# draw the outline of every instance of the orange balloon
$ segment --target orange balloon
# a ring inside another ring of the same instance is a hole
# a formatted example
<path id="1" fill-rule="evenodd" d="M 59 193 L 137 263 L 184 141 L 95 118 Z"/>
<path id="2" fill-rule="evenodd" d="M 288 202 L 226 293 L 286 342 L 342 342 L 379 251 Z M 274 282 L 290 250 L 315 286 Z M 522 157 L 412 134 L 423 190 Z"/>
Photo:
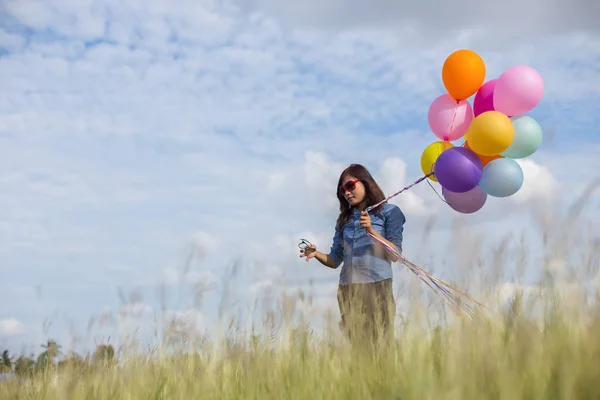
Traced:
<path id="1" fill-rule="evenodd" d="M 480 159 L 482 163 L 483 167 L 484 167 L 490 162 L 493 160 L 500 158 L 504 158 L 504 156 L 500 155 L 501 154 L 491 156 L 487 156 L 481 155 L 476 153 L 477 155 Z M 469 146 L 467 141 L 464 144 L 464 147 L 472 150 L 473 151 Z"/>
<path id="2" fill-rule="evenodd" d="M 483 59 L 476 53 L 470 50 L 458 50 L 453 53 L 445 60 L 442 70 L 442 79 L 445 87 L 449 94 L 457 101 L 465 100 L 477 92 L 484 82 L 486 73 L 486 68 Z"/>

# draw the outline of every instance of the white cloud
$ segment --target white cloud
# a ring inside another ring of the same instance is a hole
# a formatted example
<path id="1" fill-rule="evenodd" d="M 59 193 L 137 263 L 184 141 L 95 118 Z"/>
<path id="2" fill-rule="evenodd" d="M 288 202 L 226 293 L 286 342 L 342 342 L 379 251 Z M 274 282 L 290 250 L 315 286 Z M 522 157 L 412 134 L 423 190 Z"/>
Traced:
<path id="1" fill-rule="evenodd" d="M 555 300 L 566 310 L 570 313 L 570 318 L 585 317 L 588 311 L 586 307 L 595 303 L 594 295 L 590 295 L 590 293 L 584 282 L 574 282 L 562 281 L 546 287 L 527 284 L 521 284 L 506 282 L 499 285 L 496 289 L 497 298 L 500 306 L 506 306 L 518 296 L 522 296 L 523 303 L 521 305 L 524 309 L 531 310 L 537 308 L 538 312 L 543 307 L 550 296 L 554 296 Z M 540 317 L 544 314 L 538 313 L 537 316 Z"/>
<path id="2" fill-rule="evenodd" d="M 172 267 L 166 267 L 163 271 L 163 282 L 167 285 L 175 285 L 179 283 L 179 272 L 176 268 Z"/>
<path id="3" fill-rule="evenodd" d="M 373 1 L 349 0 L 327 0 L 323 1 L 307 0 L 300 3 L 285 3 L 272 0 L 234 0 L 244 8 L 263 11 L 278 18 L 287 24 L 335 30 L 370 27 L 404 27 L 405 34 L 422 35 L 430 38 L 460 32 L 466 37 L 482 35 L 486 40 L 494 42 L 526 40 L 548 34 L 581 31 L 597 32 L 596 18 L 600 15 L 600 9 L 595 2 L 585 0 L 579 0 L 573 3 L 562 0 L 554 0 L 542 7 L 540 3 L 532 0 L 528 1 L 483 4 L 474 0 L 455 1 L 451 3 L 441 2 L 424 2 L 409 7 L 407 2 L 382 0 Z M 520 10 L 518 14 L 510 11 L 516 9 Z M 504 29 L 509 24 L 512 29 Z"/>
<path id="4" fill-rule="evenodd" d="M 126 304 L 120 307 L 119 312 L 119 317 L 125 319 L 131 318 L 135 319 L 147 315 L 151 314 L 153 310 L 151 306 L 145 303 L 140 301 L 130 303 Z"/>
<path id="5" fill-rule="evenodd" d="M 167 313 L 167 317 L 171 324 L 170 329 L 172 331 L 189 334 L 194 333 L 201 335 L 208 326 L 205 316 L 198 310 L 189 309 L 187 310 L 172 310 Z"/>
<path id="6" fill-rule="evenodd" d="M 205 292 L 214 290 L 217 286 L 219 282 L 219 279 L 214 272 L 206 270 L 188 270 L 178 269 L 174 267 L 168 267 L 163 270 L 162 282 L 167 285 L 172 286 L 183 284 L 193 285 L 197 292 Z"/>
<path id="7" fill-rule="evenodd" d="M 184 1 L 173 4 L 159 0 L 118 3 L 111 1 L 7 2 L 7 23 L 0 30 L 4 48 L 0 68 L 4 96 L 0 98 L 0 251 L 3 257 L 0 276 L 9 276 L 15 288 L 45 282 L 45 295 L 57 309 L 76 305 L 79 318 L 91 305 L 109 303 L 114 286 L 129 286 L 165 278 L 168 283 L 183 282 L 200 291 L 217 289 L 222 282 L 216 278 L 225 264 L 240 256 L 259 273 L 258 280 L 304 282 L 311 278 L 334 285 L 339 274 L 314 262 L 307 264 L 298 257 L 297 241 L 303 236 L 328 252 L 338 207 L 334 188 L 342 168 L 355 161 L 371 167 L 387 194 L 394 192 L 421 176 L 419 160 L 421 150 L 435 138 L 427 130 L 426 115 L 429 104 L 444 91 L 439 74 L 445 57 L 458 47 L 474 47 L 484 56 L 490 78 L 512 64 L 527 63 L 540 70 L 548 87 L 543 102 L 534 113 L 543 126 L 553 123 L 575 149 L 545 149 L 523 165 L 527 183 L 512 201 L 533 202 L 559 189 L 567 195 L 598 168 L 597 152 L 588 145 L 596 139 L 588 133 L 597 125 L 594 101 L 600 94 L 600 80 L 594 68 L 600 49 L 597 34 L 566 35 L 514 41 L 503 39 L 520 31 L 511 24 L 490 33 L 507 47 L 502 48 L 476 29 L 439 34 L 431 17 L 403 25 L 403 35 L 386 28 L 353 29 L 353 19 L 359 14 L 378 25 L 383 14 L 397 18 L 384 3 L 354 6 L 337 15 L 338 3 L 322 3 L 316 12 L 328 25 L 333 14 L 349 29 L 336 33 L 301 29 L 221 3 Z M 416 231 L 437 208 L 446 226 L 457 215 L 444 207 L 424 182 L 394 199 L 411 218 L 406 233 L 407 252 L 415 253 Z M 27 296 L 3 293 L 0 299 L 0 315 L 11 315 L 30 326 L 40 321 L 25 321 Z M 504 202 L 489 201 L 491 205 L 467 220 L 474 225 L 483 219 L 503 222 L 494 229 L 506 228 Z M 122 311 L 145 317 L 155 307 L 148 298 L 129 301 Z M 76 288 L 85 288 L 90 302 L 77 302 Z M 191 255 L 194 262 L 184 278 L 186 256 Z M 279 6 L 307 9 L 311 2 Z M 527 29 L 537 30 L 540 21 L 528 22 Z M 443 250 L 427 243 L 427 253 Z M 256 282 L 247 279 L 242 285 L 245 290 Z M 74 282 L 67 289 L 53 282 Z M 422 37 L 424 26 L 431 37 Z"/>
<path id="8" fill-rule="evenodd" d="M 209 233 L 202 231 L 198 231 L 193 234 L 192 243 L 192 250 L 195 256 L 199 261 L 203 261 L 207 254 L 218 250 L 221 243 L 219 239 Z"/>
<path id="9" fill-rule="evenodd" d="M 215 289 L 219 283 L 219 279 L 217 277 L 213 272 L 208 271 L 204 271 L 198 272 L 193 270 L 189 275 L 189 280 L 194 286 L 196 292 L 206 292 L 211 291 Z"/>
<path id="10" fill-rule="evenodd" d="M 248 290 L 248 294 L 255 297 L 261 298 L 266 297 L 270 297 L 279 293 L 277 289 L 281 290 L 280 289 L 273 280 L 268 279 L 264 279 L 250 286 Z"/>
<path id="11" fill-rule="evenodd" d="M 523 170 L 524 180 L 523 185 L 519 191 L 509 198 L 517 203 L 521 203 L 537 201 L 549 201 L 554 200 L 559 188 L 558 182 L 547 168 L 529 159 L 524 159 L 520 160 L 516 160 Z"/>
<path id="12" fill-rule="evenodd" d="M 339 211 L 339 203 L 335 195 L 335 189 L 340 173 L 347 166 L 331 161 L 326 154 L 308 151 L 305 156 L 305 161 L 302 167 L 304 174 L 304 186 L 298 180 L 300 166 L 288 166 L 286 172 L 274 172 L 269 175 L 269 187 L 273 190 L 273 177 L 277 177 L 277 186 L 280 190 L 276 193 L 269 191 L 274 201 L 292 203 L 296 202 L 307 203 L 309 210 L 332 216 L 332 224 Z M 386 195 L 391 195 L 409 184 L 406 163 L 397 157 L 376 161 L 375 169 L 372 173 Z M 436 209 L 437 200 L 428 203 L 414 190 L 408 190 L 392 199 L 391 203 L 399 206 L 408 215 L 426 216 L 432 214 Z M 421 192 L 431 196 L 433 192 L 425 190 Z M 304 208 L 307 204 L 299 204 L 298 209 Z"/>
<path id="13" fill-rule="evenodd" d="M 0 320 L 0 337 L 7 336 L 11 336 L 20 334 L 24 332 L 24 326 L 18 319 L 14 318 L 8 318 Z"/>
<path id="14" fill-rule="evenodd" d="M 335 196 L 335 190 L 339 176 L 344 168 L 341 164 L 329 161 L 325 154 L 311 151 L 307 151 L 305 155 L 304 174 L 304 180 L 309 196 L 310 205 L 316 210 L 327 211 L 334 211 L 339 209 L 339 204 L 338 200 Z"/>

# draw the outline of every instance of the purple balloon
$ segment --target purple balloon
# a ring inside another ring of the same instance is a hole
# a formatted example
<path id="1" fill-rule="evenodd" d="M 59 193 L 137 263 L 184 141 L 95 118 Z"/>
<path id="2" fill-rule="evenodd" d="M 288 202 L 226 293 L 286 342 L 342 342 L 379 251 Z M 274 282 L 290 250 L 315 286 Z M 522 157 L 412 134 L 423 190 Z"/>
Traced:
<path id="1" fill-rule="evenodd" d="M 495 111 L 493 98 L 494 90 L 496 85 L 497 79 L 492 79 L 481 86 L 476 95 L 474 99 L 473 105 L 473 109 L 474 117 L 477 117 L 478 115 L 488 111 Z"/>
<path id="2" fill-rule="evenodd" d="M 442 195 L 450 207 L 457 212 L 465 214 L 471 214 L 481 209 L 486 202 L 488 194 L 478 186 L 476 186 L 472 189 L 463 193 L 456 193 L 443 188 L 442 189 Z"/>
<path id="3" fill-rule="evenodd" d="M 482 162 L 476 153 L 469 149 L 464 147 L 453 147 L 442 152 L 436 161 L 434 167 L 434 173 L 440 185 L 444 188 L 456 193 L 464 193 L 474 188 L 481 180 L 483 172 Z"/>

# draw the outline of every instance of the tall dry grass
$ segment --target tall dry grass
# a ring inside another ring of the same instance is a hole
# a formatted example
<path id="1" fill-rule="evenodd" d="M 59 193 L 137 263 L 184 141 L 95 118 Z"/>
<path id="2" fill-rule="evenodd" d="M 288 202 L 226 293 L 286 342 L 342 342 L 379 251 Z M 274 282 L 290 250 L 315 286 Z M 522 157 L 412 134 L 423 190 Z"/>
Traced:
<path id="1" fill-rule="evenodd" d="M 539 214 L 540 237 L 545 253 L 539 265 L 540 279 L 535 283 L 523 283 L 528 243 L 502 240 L 489 257 L 468 248 L 460 256 L 472 269 L 461 270 L 459 285 L 493 308 L 493 312 L 482 312 L 472 321 L 457 318 L 426 293 L 429 289 L 417 282 L 401 288 L 402 314 L 397 318 L 394 341 L 373 347 L 367 340 L 352 344 L 337 329 L 337 315 L 333 315 L 319 334 L 314 333 L 294 305 L 297 300 L 287 297 L 272 302 L 261 333 L 252 335 L 239 329 L 231 329 L 219 339 L 208 339 L 192 332 L 170 335 L 168 326 L 162 344 L 148 352 L 122 351 L 117 362 L 105 365 L 70 367 L 58 371 L 51 369 L 37 375 L 0 383 L 0 398 L 5 399 L 234 399 L 404 399 L 600 399 L 600 300 L 597 276 L 600 254 L 600 244 L 591 222 L 583 217 L 584 198 L 563 218 L 547 218 L 548 214 Z M 511 284 L 501 284 L 507 275 L 511 277 Z M 463 240 L 469 232 L 461 231 Z"/>

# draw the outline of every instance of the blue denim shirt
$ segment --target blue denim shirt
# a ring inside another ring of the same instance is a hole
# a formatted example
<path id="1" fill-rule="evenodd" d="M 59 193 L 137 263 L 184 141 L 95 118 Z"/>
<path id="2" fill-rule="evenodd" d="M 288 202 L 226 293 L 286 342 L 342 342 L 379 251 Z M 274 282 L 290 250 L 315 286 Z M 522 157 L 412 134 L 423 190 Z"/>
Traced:
<path id="1" fill-rule="evenodd" d="M 389 260 L 389 252 L 371 238 L 359 224 L 360 210 L 354 209 L 346 224 L 340 229 L 336 228 L 330 253 L 335 263 L 336 268 L 343 263 L 339 281 L 343 285 L 353 283 L 370 283 L 392 278 L 391 260 Z M 402 251 L 403 228 L 406 218 L 398 206 L 388 203 L 379 207 L 379 212 L 370 211 L 371 224 L 374 229 L 397 247 L 398 252 Z"/>

